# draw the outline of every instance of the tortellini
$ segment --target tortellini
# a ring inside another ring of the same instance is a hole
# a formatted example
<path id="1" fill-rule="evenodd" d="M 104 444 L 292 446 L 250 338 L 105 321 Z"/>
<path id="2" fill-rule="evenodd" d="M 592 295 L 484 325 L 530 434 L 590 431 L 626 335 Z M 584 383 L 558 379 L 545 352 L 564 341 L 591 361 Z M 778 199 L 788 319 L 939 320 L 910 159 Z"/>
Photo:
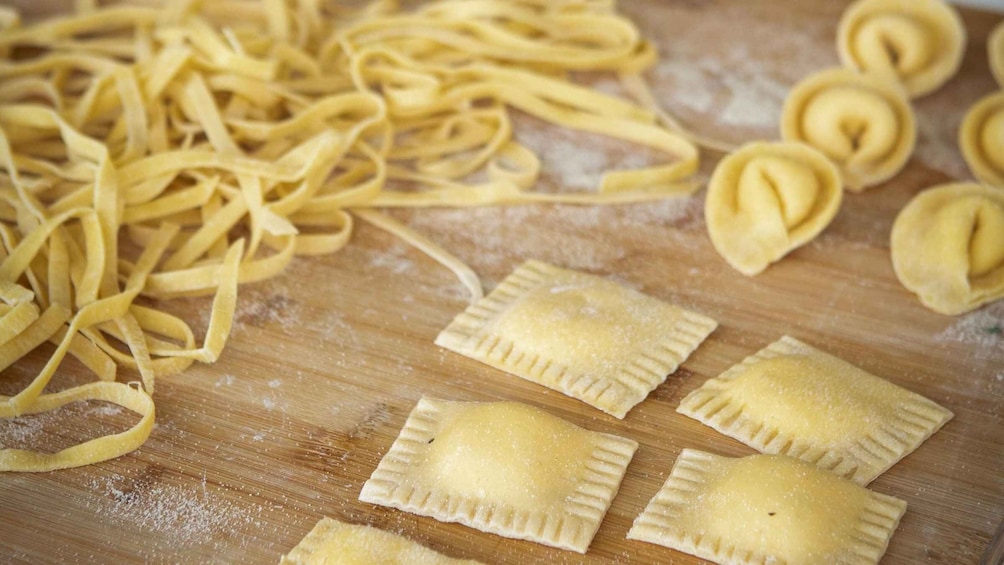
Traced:
<path id="1" fill-rule="evenodd" d="M 972 183 L 957 183 L 938 186 L 920 193 L 898 215 L 893 226 L 891 238 L 892 261 L 897 277 L 906 288 L 917 294 L 924 305 L 939 313 L 953 315 L 973 310 L 981 305 L 1004 297 L 1004 190 Z"/>
<path id="2" fill-rule="evenodd" d="M 857 192 L 890 179 L 905 166 L 916 144 L 916 124 L 912 108 L 900 86 L 875 74 L 864 74 L 841 68 L 831 68 L 809 76 L 793 88 L 784 104 L 781 126 L 782 137 L 787 141 L 802 141 L 821 151 L 839 167 L 843 182 L 848 189 Z"/>
<path id="3" fill-rule="evenodd" d="M 705 213 L 709 234 L 715 248 L 732 267 L 748 276 L 757 274 L 792 250 L 808 242 L 822 231 L 836 215 L 842 199 L 842 187 L 838 170 L 823 154 L 802 143 L 780 143 L 754 142 L 745 146 L 723 159 L 716 168 L 709 184 Z"/>
<path id="4" fill-rule="evenodd" d="M 917 98 L 938 89 L 958 71 L 965 50 L 966 35 L 962 20 L 954 9 L 942 0 L 858 0 L 846 10 L 839 25 L 837 46 L 843 65 L 857 70 L 892 76 L 901 83 L 910 97 Z"/>
<path id="5" fill-rule="evenodd" d="M 998 24 L 990 36 L 988 42 L 988 56 L 992 72 L 998 84 L 1004 89 L 1004 22 Z"/>
<path id="6" fill-rule="evenodd" d="M 959 145 L 966 161 L 975 176 L 984 183 L 1004 187 L 1004 90 L 983 98 L 970 109 L 963 121 L 959 135 Z"/>

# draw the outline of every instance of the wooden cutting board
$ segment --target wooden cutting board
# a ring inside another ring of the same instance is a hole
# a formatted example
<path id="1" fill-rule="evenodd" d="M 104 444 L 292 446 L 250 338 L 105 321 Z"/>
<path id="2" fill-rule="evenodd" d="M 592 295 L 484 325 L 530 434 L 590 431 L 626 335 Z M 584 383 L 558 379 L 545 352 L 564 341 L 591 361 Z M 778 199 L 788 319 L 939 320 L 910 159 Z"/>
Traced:
<path id="1" fill-rule="evenodd" d="M 712 250 L 702 219 L 703 192 L 692 199 L 615 207 L 540 206 L 462 210 L 426 210 L 396 214 L 471 265 L 490 289 L 524 259 L 534 258 L 612 278 L 648 294 L 714 316 L 722 325 L 686 363 L 622 422 L 564 396 L 435 347 L 432 339 L 467 303 L 463 288 L 443 268 L 386 234 L 361 225 L 349 247 L 334 256 L 296 260 L 282 277 L 243 288 L 233 335 L 221 360 L 157 382 L 157 427 L 143 448 L 116 460 L 78 470 L 0 476 L 0 561 L 15 563 L 276 563 L 323 515 L 400 532 L 447 554 L 494 563 L 695 563 L 699 560 L 667 549 L 624 539 L 631 523 L 663 483 L 682 448 L 697 448 L 729 456 L 751 455 L 753 450 L 675 412 L 680 399 L 700 384 L 784 334 L 792 335 L 944 405 L 956 414 L 943 430 L 870 485 L 874 490 L 908 500 L 909 507 L 882 563 L 979 563 L 1004 516 L 1004 302 L 958 318 L 930 313 L 896 281 L 889 260 L 888 237 L 894 216 L 918 190 L 968 174 L 955 144 L 957 127 L 970 103 L 996 88 L 988 69 L 984 40 L 1001 16 L 964 10 L 970 43 L 962 71 L 947 87 L 915 103 L 921 137 L 913 161 L 895 180 L 861 195 L 848 195 L 836 221 L 821 237 L 754 279 L 731 270 Z M 586 556 L 503 538 L 356 501 L 359 491 L 421 395 L 460 400 L 517 400 L 540 407 L 584 427 L 634 438 L 641 445 L 611 509 Z M 793 83 L 814 70 L 837 64 L 833 38 L 844 2 L 793 0 L 788 2 L 724 0 L 686 1 L 631 0 L 621 6 L 659 46 L 662 61 L 649 75 L 663 104 L 698 132 L 734 143 L 775 137 L 783 94 Z M 547 188 L 577 189 L 594 183 L 600 170 L 643 163 L 648 155 L 595 137 L 550 129 L 522 118 L 521 138 L 544 152 Z M 127 426 L 134 418 L 111 407 L 91 403 L 58 414 L 0 422 L 2 445 L 56 447 Z M 46 350 L 3 372 L 0 393 L 11 394 L 42 366 Z M 171 306 L 203 328 L 207 320 L 208 301 L 190 299 Z M 86 370 L 67 361 L 53 386 L 79 380 Z M 705 153 L 705 176 L 719 156 Z M 586 77 L 610 88 L 610 78 Z"/>

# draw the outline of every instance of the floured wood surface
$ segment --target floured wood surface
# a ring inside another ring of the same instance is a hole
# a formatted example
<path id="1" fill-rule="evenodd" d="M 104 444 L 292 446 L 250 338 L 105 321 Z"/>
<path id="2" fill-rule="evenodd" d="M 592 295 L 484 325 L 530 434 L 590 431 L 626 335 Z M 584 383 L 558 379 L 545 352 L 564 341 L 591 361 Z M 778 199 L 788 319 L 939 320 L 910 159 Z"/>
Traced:
<path id="1" fill-rule="evenodd" d="M 946 88 L 915 103 L 920 134 L 917 152 L 904 172 L 882 187 L 847 197 L 834 223 L 821 237 L 752 280 L 739 275 L 714 253 L 703 226 L 703 192 L 693 199 L 614 207 L 539 206 L 465 210 L 424 210 L 396 215 L 472 265 L 490 289 L 524 259 L 533 258 L 611 278 L 640 291 L 716 318 L 722 325 L 666 383 L 621 422 L 572 399 L 433 346 L 434 336 L 468 303 L 463 289 L 448 271 L 389 236 L 362 225 L 349 248 L 331 257 L 296 259 L 286 274 L 242 289 L 234 332 L 221 360 L 157 382 L 157 426 L 148 442 L 132 454 L 101 465 L 44 474 L 10 474 L 0 477 L 0 561 L 18 563 L 275 563 L 324 516 L 399 532 L 448 555 L 496 563 L 697 563 L 696 558 L 624 538 L 631 523 L 661 486 L 683 447 L 732 456 L 751 454 L 751 449 L 675 412 L 680 399 L 700 384 L 786 333 L 950 408 L 956 419 L 869 487 L 910 503 L 883 563 L 978 563 L 1004 516 L 1004 302 L 955 318 L 929 312 L 896 281 L 889 261 L 888 236 L 896 212 L 921 188 L 969 176 L 956 145 L 956 130 L 969 104 L 995 88 L 987 66 L 984 38 L 1001 16 L 965 11 L 970 43 L 962 72 Z M 504 538 L 356 501 L 360 489 L 422 394 L 453 400 L 516 400 L 539 406 L 586 428 L 631 437 L 642 444 L 608 516 L 586 556 Z M 623 0 L 622 6 L 658 44 L 663 59 L 650 75 L 661 101 L 695 131 L 732 142 L 775 138 L 784 94 L 801 76 L 838 62 L 833 39 L 843 3 L 809 0 L 782 2 Z M 644 165 L 651 155 L 589 135 L 556 130 L 526 118 L 519 121 L 521 139 L 544 154 L 546 189 L 586 189 L 608 168 Z M 0 422 L 2 445 L 56 447 L 130 425 L 132 415 L 96 402 L 49 415 Z M 42 366 L 47 350 L 2 373 L 0 395 L 15 392 Z M 176 306 L 199 327 L 208 323 L 208 301 L 190 300 Z M 66 362 L 52 387 L 63 387 L 86 373 L 78 364 Z M 609 77 L 590 77 L 601 89 L 617 88 Z M 705 153 L 705 176 L 718 156 Z"/>

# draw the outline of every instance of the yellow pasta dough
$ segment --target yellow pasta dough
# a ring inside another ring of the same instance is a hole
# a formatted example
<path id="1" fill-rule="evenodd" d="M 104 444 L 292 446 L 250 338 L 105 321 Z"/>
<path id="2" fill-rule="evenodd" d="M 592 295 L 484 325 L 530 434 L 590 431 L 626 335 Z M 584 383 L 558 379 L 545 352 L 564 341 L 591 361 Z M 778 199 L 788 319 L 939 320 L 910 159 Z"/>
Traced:
<path id="1" fill-rule="evenodd" d="M 359 500 L 396 508 L 450 522 L 458 522 L 483 531 L 585 553 L 617 491 L 638 444 L 632 440 L 585 430 L 531 406 L 512 402 L 481 403 L 443 401 L 424 397 L 411 413 L 400 434 L 361 491 Z"/>
<path id="2" fill-rule="evenodd" d="M 849 68 L 888 76 L 900 82 L 911 97 L 916 98 L 937 90 L 958 71 L 965 51 L 966 41 L 965 27 L 956 10 L 943 0 L 858 0 L 847 8 L 839 24 L 837 46 L 842 63 Z"/>
<path id="3" fill-rule="evenodd" d="M 1004 188 L 1004 91 L 998 91 L 981 99 L 967 112 L 959 132 L 959 144 L 963 155 L 973 174 L 982 182 Z"/>
<path id="4" fill-rule="evenodd" d="M 864 371 L 847 362 L 786 336 L 704 384 L 681 401 L 678 412 L 696 419 L 763 452 L 796 457 L 861 484 L 867 484 L 915 449 L 949 420 L 953 413 L 927 399 Z"/>
<path id="5" fill-rule="evenodd" d="M 660 115 L 635 103 L 575 84 L 572 71 L 601 71 L 635 75 L 655 61 L 655 50 L 611 3 L 591 0 L 429 1 L 406 11 L 391 0 L 344 5 L 307 0 L 171 0 L 143 5 L 78 2 L 76 13 L 23 26 L 13 9 L 0 10 L 0 370 L 48 340 L 56 351 L 30 384 L 12 397 L 0 397 L 0 419 L 31 412 L 52 396 L 45 390 L 66 354 L 76 357 L 102 381 L 115 381 L 119 367 L 136 372 L 145 390 L 111 395 L 100 386 L 78 389 L 93 396 L 74 399 L 122 398 L 140 409 L 144 425 L 110 441 L 133 450 L 147 436 L 153 412 L 133 397 L 154 392 L 156 378 L 184 370 L 192 363 L 217 361 L 230 332 L 239 283 L 263 280 L 281 272 L 294 256 L 335 252 L 348 243 L 357 217 L 402 237 L 455 272 L 476 300 L 482 296 L 481 283 L 471 269 L 431 241 L 371 208 L 379 206 L 468 206 L 555 201 L 585 203 L 642 201 L 695 192 L 698 149 L 682 135 L 660 124 Z M 594 192 L 556 194 L 531 191 L 541 173 L 540 158 L 513 137 L 513 108 L 554 124 L 648 146 L 667 155 L 665 162 L 644 168 L 607 172 Z M 209 326 L 200 345 L 188 323 L 168 312 L 172 298 L 214 293 Z M 58 466 L 81 466 L 126 452 L 121 448 L 70 450 Z M 53 466 L 11 451 L 0 452 L 0 470 L 39 470 Z"/>
<path id="6" fill-rule="evenodd" d="M 988 56 L 991 70 L 998 84 L 1004 89 L 1004 23 L 1000 23 L 995 27 L 988 40 Z"/>
<path id="7" fill-rule="evenodd" d="M 843 192 L 838 169 L 823 155 L 805 144 L 755 142 L 746 145 L 720 161 L 709 183 L 705 207 L 705 218 L 711 240 L 719 254 L 735 269 L 748 276 L 760 273 L 769 265 L 816 236 L 831 222 L 839 209 Z"/>
<path id="8" fill-rule="evenodd" d="M 891 232 L 891 248 L 893 267 L 901 283 L 909 290 L 917 294 L 923 304 L 934 311 L 949 315 L 960 314 L 1004 297 L 1004 190 L 972 183 L 958 183 L 937 186 L 919 193 L 897 216 Z"/>
<path id="9" fill-rule="evenodd" d="M 282 556 L 278 565 L 480 565 L 478 561 L 449 558 L 404 537 L 369 526 L 348 524 L 329 518 L 322 518 L 289 554 Z"/>
<path id="10" fill-rule="evenodd" d="M 435 340 L 438 345 L 576 398 L 619 418 L 640 402 L 685 360 L 718 324 L 708 317 L 673 306 L 601 278 L 558 268 L 532 259 L 519 267 L 489 295 L 460 314 Z"/>
<path id="11" fill-rule="evenodd" d="M 890 179 L 904 167 L 914 148 L 916 137 L 915 118 L 909 101 L 899 86 L 875 74 L 862 74 L 846 69 L 828 69 L 809 76 L 793 88 L 786 99 L 782 112 L 781 132 L 784 140 L 803 142 L 819 150 L 838 166 L 845 187 L 856 192 Z"/>
<path id="12" fill-rule="evenodd" d="M 797 459 L 778 455 L 756 455 L 735 459 L 685 448 L 678 458 L 669 478 L 631 528 L 628 538 L 662 545 L 722 564 L 747 565 L 768 563 L 856 565 L 877 564 L 884 553 L 906 507 L 907 502 L 874 492 Z"/>

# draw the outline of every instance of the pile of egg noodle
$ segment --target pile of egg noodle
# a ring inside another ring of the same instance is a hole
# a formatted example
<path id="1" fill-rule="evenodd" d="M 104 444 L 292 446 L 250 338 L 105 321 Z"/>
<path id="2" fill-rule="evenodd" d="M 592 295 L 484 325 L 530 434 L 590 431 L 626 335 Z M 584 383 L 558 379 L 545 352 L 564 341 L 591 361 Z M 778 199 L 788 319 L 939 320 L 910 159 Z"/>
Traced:
<path id="1" fill-rule="evenodd" d="M 154 420 L 153 390 L 157 378 L 219 357 L 231 328 L 239 283 L 262 280 L 281 272 L 294 255 L 332 254 L 348 242 L 356 217 L 403 237 L 454 271 L 477 299 L 482 291 L 473 271 L 425 238 L 372 208 L 482 205 L 545 202 L 602 203 L 638 201 L 693 193 L 698 151 L 687 135 L 644 96 L 640 105 L 575 84 L 568 75 L 576 71 L 613 71 L 639 92 L 637 74 L 655 61 L 654 51 L 610 0 L 443 0 L 406 12 L 389 0 L 340 8 L 325 0 L 179 0 L 160 4 L 97 6 L 94 1 L 79 0 L 73 15 L 26 25 L 12 9 L 0 7 L 0 371 L 47 341 L 56 347 L 44 367 L 17 395 L 0 397 L 0 419 L 47 412 L 79 400 L 102 400 L 123 406 L 142 416 L 132 428 L 51 453 L 9 448 L 0 450 L 0 470 L 43 471 L 101 462 L 138 448 L 150 434 Z M 664 151 L 667 164 L 642 169 L 607 172 L 596 191 L 585 193 L 543 193 L 531 191 L 540 173 L 539 157 L 513 138 L 512 108 L 563 127 L 606 135 Z M 185 321 L 161 309 L 171 298 L 213 293 L 209 326 L 200 344 Z M 68 353 L 96 375 L 94 382 L 48 394 L 44 389 Z M 140 374 L 142 383 L 116 381 L 119 367 Z"/>

